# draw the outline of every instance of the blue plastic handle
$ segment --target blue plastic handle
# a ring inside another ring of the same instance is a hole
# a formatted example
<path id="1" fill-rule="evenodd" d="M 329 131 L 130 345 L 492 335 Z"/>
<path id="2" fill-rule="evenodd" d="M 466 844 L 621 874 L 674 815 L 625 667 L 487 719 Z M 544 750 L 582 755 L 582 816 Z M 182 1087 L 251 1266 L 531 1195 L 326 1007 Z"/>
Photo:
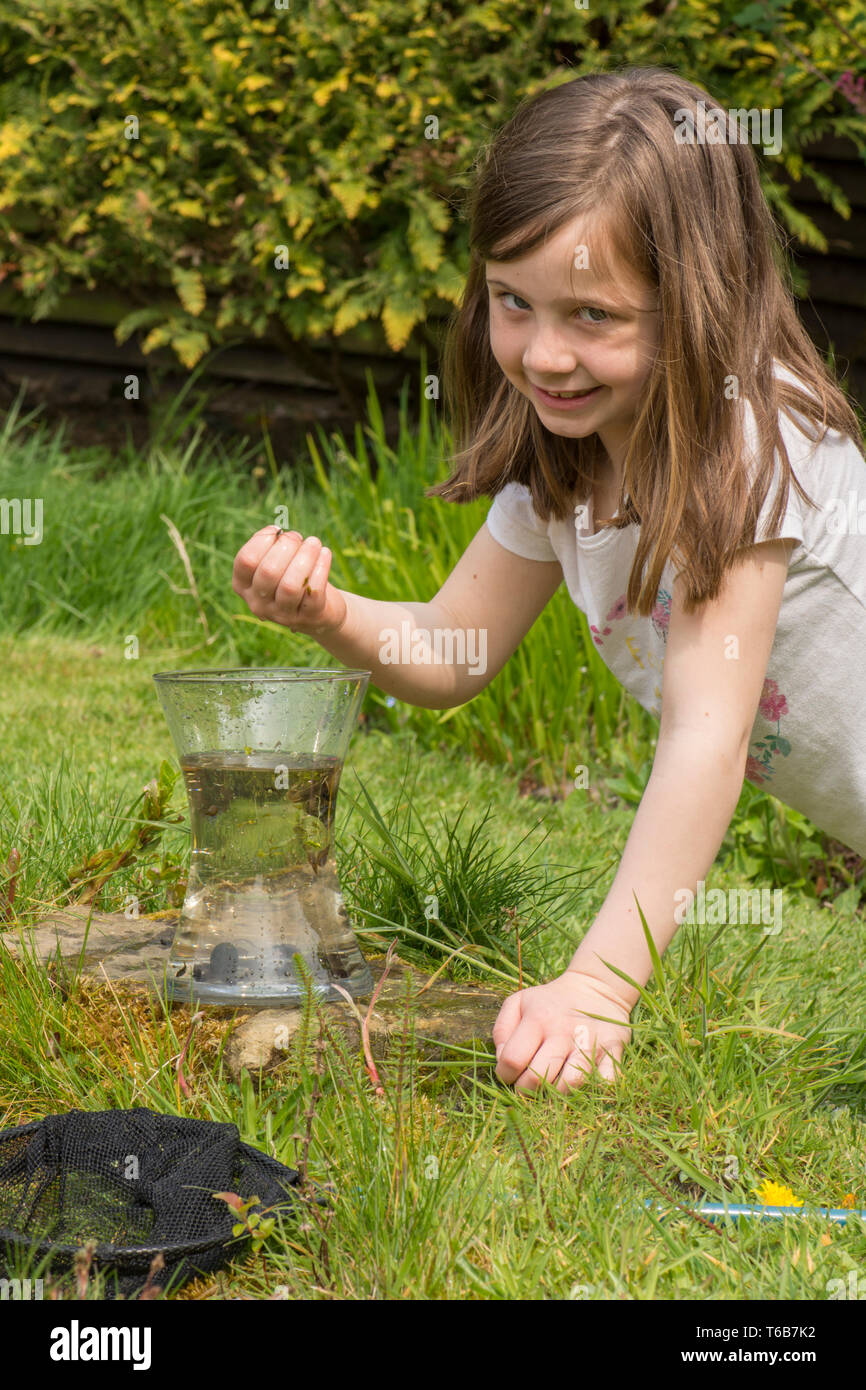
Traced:
<path id="1" fill-rule="evenodd" d="M 850 1219 L 858 1218 L 866 1223 L 866 1210 L 818 1208 L 791 1206 L 724 1204 L 716 1202 L 704 1202 L 694 1207 L 686 1209 L 709 1218 L 735 1218 L 740 1216 L 765 1220 L 780 1219 L 786 1216 L 818 1216 L 843 1225 Z M 644 1208 L 658 1207 L 662 1205 L 653 1199 L 645 1199 Z M 668 1214 L 682 1212 L 683 1208 L 674 1207 Z"/>

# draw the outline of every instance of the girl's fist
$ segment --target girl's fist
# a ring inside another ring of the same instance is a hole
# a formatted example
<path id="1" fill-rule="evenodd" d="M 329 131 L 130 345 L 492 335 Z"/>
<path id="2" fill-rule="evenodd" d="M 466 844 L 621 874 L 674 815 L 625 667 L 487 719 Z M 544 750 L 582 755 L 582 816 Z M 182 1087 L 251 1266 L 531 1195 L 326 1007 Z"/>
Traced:
<path id="1" fill-rule="evenodd" d="M 343 593 L 328 582 L 332 553 L 316 536 L 304 538 L 296 531 L 285 532 L 272 524 L 255 533 L 236 555 L 233 568 L 232 587 L 257 617 L 274 621 L 296 632 L 313 636 L 337 630 L 345 620 L 347 607 Z"/>
<path id="2" fill-rule="evenodd" d="M 520 1091 L 535 1092 L 545 1078 L 562 1094 L 581 1085 L 595 1066 L 601 1076 L 611 1080 L 631 1034 L 629 1004 L 612 988 L 604 987 L 594 978 L 569 969 L 544 986 L 529 987 L 506 998 L 492 1030 L 497 1059 L 496 1076 Z M 594 1014 L 612 1022 L 602 1022 Z"/>

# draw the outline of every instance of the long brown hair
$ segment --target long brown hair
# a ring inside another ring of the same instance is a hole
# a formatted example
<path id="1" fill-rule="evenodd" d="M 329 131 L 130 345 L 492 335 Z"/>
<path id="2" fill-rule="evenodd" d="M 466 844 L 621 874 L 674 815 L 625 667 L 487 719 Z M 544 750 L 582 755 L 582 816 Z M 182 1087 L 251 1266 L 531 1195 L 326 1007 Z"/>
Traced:
<path id="1" fill-rule="evenodd" d="M 668 556 L 684 571 L 686 613 L 717 594 L 738 547 L 754 544 L 757 518 L 772 481 L 774 452 L 779 452 L 781 489 L 769 520 L 774 535 L 785 509 L 791 479 L 806 502 L 815 505 L 793 473 L 779 426 L 779 409 L 796 410 L 810 422 L 859 440 L 858 420 L 843 391 L 832 379 L 796 314 L 783 238 L 761 190 L 756 157 L 749 144 L 676 143 L 674 113 L 718 106 L 702 88 L 659 66 L 580 76 L 526 98 L 481 155 L 468 198 L 470 268 L 461 303 L 448 327 L 442 355 L 443 395 L 455 448 L 452 476 L 424 493 L 460 503 L 496 494 L 511 480 L 528 486 L 539 519 L 563 518 L 588 499 L 606 455 L 597 434 L 575 440 L 550 433 L 541 423 L 533 406 L 506 378 L 491 351 L 485 261 L 522 258 L 572 219 L 588 215 L 610 235 L 592 243 L 623 258 L 659 295 L 659 350 L 643 389 L 626 455 L 618 517 L 600 525 L 618 528 L 639 523 L 640 535 L 627 592 L 628 610 L 649 617 Z M 732 409 L 730 379 L 753 408 L 757 433 L 754 487 L 744 457 L 741 408 Z M 774 377 L 774 359 L 790 369 L 814 396 Z"/>

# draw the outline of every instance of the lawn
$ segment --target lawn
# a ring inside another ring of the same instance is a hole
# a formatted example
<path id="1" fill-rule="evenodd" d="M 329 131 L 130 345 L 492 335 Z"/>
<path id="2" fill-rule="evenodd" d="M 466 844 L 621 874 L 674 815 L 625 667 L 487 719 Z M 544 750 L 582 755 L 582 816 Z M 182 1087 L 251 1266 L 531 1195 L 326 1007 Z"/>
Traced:
<path id="1" fill-rule="evenodd" d="M 242 1136 L 332 1193 L 328 1207 L 306 1202 L 253 1254 L 179 1292 L 177 1298 L 648 1299 L 822 1299 L 866 1259 L 866 1231 L 858 1220 L 706 1223 L 685 1209 L 701 1198 L 751 1203 L 761 1182 L 784 1183 L 809 1206 L 866 1206 L 864 1151 L 864 923 L 856 892 L 835 906 L 816 891 L 804 845 L 823 842 L 814 829 L 782 816 L 774 854 L 753 863 L 755 795 L 744 793 L 743 814 L 708 878 L 708 888 L 782 887 L 785 925 L 776 936 L 753 926 L 684 926 L 637 1006 L 623 1072 L 612 1085 L 593 1079 L 564 1099 L 552 1090 L 524 1099 L 496 1080 L 491 1038 L 433 1062 L 403 1043 L 382 1062 L 382 1095 L 375 1094 L 362 1058 L 318 1030 L 327 1007 L 274 1073 L 233 1083 L 223 1061 L 231 1022 L 206 1010 L 185 1057 L 189 1096 L 178 1088 L 175 1063 L 190 1031 L 190 1011 L 87 978 L 64 984 L 0 951 L 0 1111 L 4 1128 L 50 1113 L 135 1106 L 236 1123 Z M 4 583 L 0 592 L 3 762 L 0 771 L 0 867 L 15 848 L 21 856 L 6 930 L 24 930 L 67 899 L 69 868 L 134 831 L 143 788 L 174 755 L 151 677 L 153 671 L 216 664 L 333 665 L 314 642 L 254 621 L 230 589 L 231 557 L 278 500 L 291 499 L 293 525 L 331 537 L 344 588 L 355 575 L 377 596 L 431 597 L 425 534 L 408 562 L 412 529 L 405 514 L 393 534 L 360 527 L 362 488 L 336 502 L 313 467 L 284 470 L 260 444 L 234 454 L 171 436 L 145 459 L 107 459 L 48 437 L 34 419 L 8 422 L 0 453 L 1 495 L 45 498 L 44 540 L 30 548 L 2 535 Z M 495 682 L 453 720 L 391 704 L 371 689 L 344 770 L 337 813 L 337 865 L 363 950 L 376 957 L 394 940 L 399 958 L 436 970 L 457 938 L 467 945 L 447 971 L 506 991 L 561 971 L 611 885 L 653 750 L 650 718 L 606 683 L 561 592 Z M 189 844 L 185 820 L 164 830 L 104 884 L 95 906 L 117 912 L 132 891 L 149 913 L 166 907 L 182 878 Z M 459 860 L 449 850 L 472 841 L 445 935 L 434 936 L 418 906 Z M 548 643 L 571 641 L 577 651 L 574 703 L 542 680 Z M 590 765 L 590 788 L 572 790 L 563 774 L 576 761 Z M 510 709 L 509 689 L 536 679 L 532 707 Z M 411 882 L 393 871 L 393 844 L 413 849 Z M 403 474 L 397 507 L 422 508 Z M 165 515 L 183 539 L 194 580 L 190 580 Z M 456 521 L 452 549 L 480 523 Z M 388 830 L 376 832 L 365 809 L 372 801 Z M 179 782 L 167 811 L 187 813 Z M 10 894 L 12 869 L 0 870 L 0 895 Z M 534 762 L 536 730 L 544 737 L 545 761 Z M 439 476 L 426 454 L 417 471 Z"/>

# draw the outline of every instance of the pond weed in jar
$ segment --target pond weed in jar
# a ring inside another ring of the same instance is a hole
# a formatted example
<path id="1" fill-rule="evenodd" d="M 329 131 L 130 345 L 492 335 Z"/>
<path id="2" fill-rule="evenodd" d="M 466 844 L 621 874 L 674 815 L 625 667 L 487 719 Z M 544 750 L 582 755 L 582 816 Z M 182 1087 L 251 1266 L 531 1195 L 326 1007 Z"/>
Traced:
<path id="1" fill-rule="evenodd" d="M 372 980 L 344 906 L 332 847 L 336 797 L 343 764 L 340 758 L 247 750 L 240 754 L 223 751 L 188 753 L 180 760 L 190 806 L 192 846 L 187 892 L 169 963 L 172 998 L 194 998 L 204 1003 L 292 1004 L 302 1002 L 306 992 L 291 957 L 302 956 L 318 998 L 341 999 L 330 983 L 334 980 L 355 998 L 371 992 Z"/>

